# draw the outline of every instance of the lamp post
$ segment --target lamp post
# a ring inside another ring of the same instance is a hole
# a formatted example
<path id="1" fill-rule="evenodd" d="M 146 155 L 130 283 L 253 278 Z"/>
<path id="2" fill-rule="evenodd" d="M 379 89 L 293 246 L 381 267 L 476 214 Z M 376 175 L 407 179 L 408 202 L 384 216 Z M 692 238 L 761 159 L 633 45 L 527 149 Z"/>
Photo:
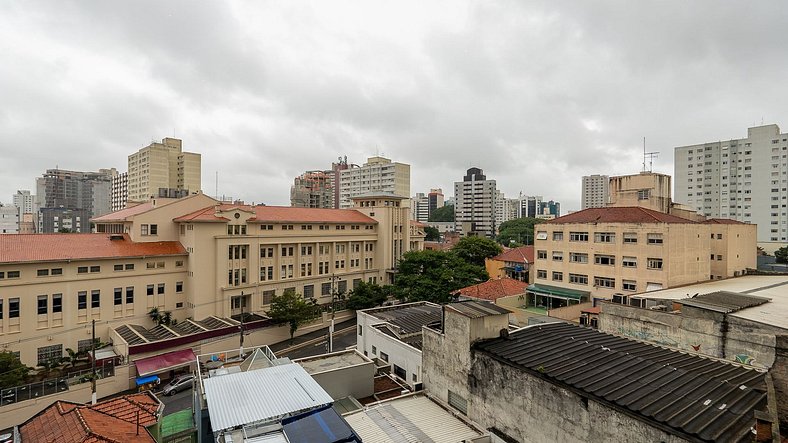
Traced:
<path id="1" fill-rule="evenodd" d="M 331 294 L 332 298 L 331 305 L 331 320 L 329 328 L 329 353 L 333 352 L 333 339 L 335 316 L 335 311 L 336 291 L 335 289 L 336 275 L 332 273 L 331 280 Z"/>

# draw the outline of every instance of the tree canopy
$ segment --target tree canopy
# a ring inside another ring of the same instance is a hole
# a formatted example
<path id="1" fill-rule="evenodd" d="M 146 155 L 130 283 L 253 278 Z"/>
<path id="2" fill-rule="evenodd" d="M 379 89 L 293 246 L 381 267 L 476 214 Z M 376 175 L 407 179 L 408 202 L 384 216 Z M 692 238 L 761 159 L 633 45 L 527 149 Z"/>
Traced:
<path id="1" fill-rule="evenodd" d="M 350 294 L 347 301 L 347 308 L 355 310 L 366 309 L 382 305 L 387 299 L 388 289 L 376 284 L 361 281 L 358 285 Z"/>
<path id="2" fill-rule="evenodd" d="M 439 241 L 440 239 L 440 234 L 439 230 L 435 227 L 430 226 L 426 226 L 424 229 L 426 235 L 425 237 L 425 241 Z"/>
<path id="3" fill-rule="evenodd" d="M 438 208 L 432 211 L 431 212 L 428 220 L 431 222 L 452 222 L 455 220 L 454 209 L 454 205 L 448 204 L 440 208 Z"/>
<path id="4" fill-rule="evenodd" d="M 501 224 L 499 228 L 499 233 L 496 240 L 503 245 L 508 246 L 516 244 L 521 245 L 532 245 L 534 242 L 534 226 L 544 222 L 544 220 L 530 217 L 525 217 L 507 221 Z"/>
<path id="5" fill-rule="evenodd" d="M 484 237 L 464 237 L 452 248 L 452 252 L 465 261 L 471 264 L 483 267 L 485 266 L 485 258 L 496 256 L 502 252 L 502 247 L 494 241 Z"/>
<path id="6" fill-rule="evenodd" d="M 788 246 L 784 246 L 784 247 L 777 249 L 774 254 L 777 262 L 780 263 L 788 263 Z"/>
<path id="7" fill-rule="evenodd" d="M 316 318 L 319 314 L 319 308 L 314 300 L 308 302 L 300 295 L 291 290 L 287 290 L 280 296 L 274 296 L 270 305 L 270 309 L 266 314 L 277 324 L 288 324 L 291 342 L 295 333 L 300 326 Z"/>
<path id="8" fill-rule="evenodd" d="M 489 276 L 483 267 L 468 263 L 452 252 L 428 250 L 406 252 L 399 264 L 399 271 L 395 280 L 395 291 L 400 299 L 408 301 L 429 301 L 439 303 L 445 303 L 451 301 L 451 292 L 487 280 Z"/>
<path id="9" fill-rule="evenodd" d="M 31 369 L 21 363 L 14 353 L 6 351 L 2 351 L 0 354 L 0 389 L 3 389 L 24 384 L 27 380 L 28 374 Z"/>

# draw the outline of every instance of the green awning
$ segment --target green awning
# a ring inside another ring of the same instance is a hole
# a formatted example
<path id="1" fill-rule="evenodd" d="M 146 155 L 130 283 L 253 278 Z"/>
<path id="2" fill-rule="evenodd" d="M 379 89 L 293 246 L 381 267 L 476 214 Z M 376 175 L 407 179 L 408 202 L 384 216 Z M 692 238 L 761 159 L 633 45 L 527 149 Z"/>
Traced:
<path id="1" fill-rule="evenodd" d="M 588 300 L 590 296 L 589 292 L 556 287 L 538 284 L 532 284 L 527 287 L 527 292 L 539 295 L 564 299 L 569 299 L 577 301 Z"/>

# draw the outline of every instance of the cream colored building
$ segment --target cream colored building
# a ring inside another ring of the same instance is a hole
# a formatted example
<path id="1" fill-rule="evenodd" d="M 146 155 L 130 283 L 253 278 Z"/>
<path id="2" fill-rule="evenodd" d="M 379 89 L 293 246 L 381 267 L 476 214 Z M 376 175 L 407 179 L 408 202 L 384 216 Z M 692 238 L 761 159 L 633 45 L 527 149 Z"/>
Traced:
<path id="1" fill-rule="evenodd" d="M 409 206 L 410 188 L 410 165 L 392 161 L 387 158 L 377 156 L 368 158 L 367 162 L 361 166 L 354 165 L 346 169 L 340 171 L 339 208 L 353 208 L 353 198 L 370 193 L 391 193 L 397 196 L 407 198 L 403 202 L 403 206 Z"/>
<path id="2" fill-rule="evenodd" d="M 137 202 L 142 202 L 158 197 L 179 197 L 184 195 L 193 194 L 201 190 L 201 154 L 186 152 L 182 151 L 182 140 L 173 138 L 164 138 L 161 143 L 153 143 L 128 157 L 128 168 L 127 189 L 128 201 Z"/>
<path id="3" fill-rule="evenodd" d="M 188 318 L 199 320 L 214 316 L 226 319 L 243 311 L 264 315 L 273 296 L 291 289 L 321 304 L 331 303 L 333 293 L 349 293 L 360 281 L 391 284 L 399 260 L 407 250 L 424 248 L 424 234 L 419 225 L 410 223 L 409 209 L 401 204 L 404 198 L 379 192 L 354 199 L 355 209 L 319 209 L 223 204 L 202 194 L 176 199 L 153 199 L 148 202 L 94 219 L 96 234 L 0 235 L 0 348 L 19 353 L 24 364 L 35 366 L 47 359 L 64 355 L 65 349 L 89 346 L 91 323 L 95 318 L 97 338 L 107 343 L 111 330 L 126 324 L 154 327 L 147 313 L 153 308 L 170 312 L 179 323 Z"/>

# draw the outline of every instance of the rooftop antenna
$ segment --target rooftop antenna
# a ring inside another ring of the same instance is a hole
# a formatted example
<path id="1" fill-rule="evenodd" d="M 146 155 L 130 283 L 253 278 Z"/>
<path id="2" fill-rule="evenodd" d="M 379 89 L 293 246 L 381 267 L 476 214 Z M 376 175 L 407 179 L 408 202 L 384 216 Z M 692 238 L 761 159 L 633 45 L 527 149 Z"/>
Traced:
<path id="1" fill-rule="evenodd" d="M 218 184 L 219 178 L 218 169 L 215 173 L 215 199 L 218 200 Z"/>
<path id="2" fill-rule="evenodd" d="M 643 137 L 643 172 L 653 172 L 653 159 L 657 157 L 659 153 L 658 151 L 650 152 L 646 152 L 646 139 L 647 138 Z M 646 165 L 647 159 L 649 165 L 647 170 Z"/>

